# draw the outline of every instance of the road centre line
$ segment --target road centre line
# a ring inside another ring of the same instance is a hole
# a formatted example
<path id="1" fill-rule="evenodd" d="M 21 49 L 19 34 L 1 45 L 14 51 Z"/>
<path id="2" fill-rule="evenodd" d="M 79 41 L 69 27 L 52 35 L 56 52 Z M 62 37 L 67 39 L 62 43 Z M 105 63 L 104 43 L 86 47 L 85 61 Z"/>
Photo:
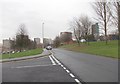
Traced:
<path id="1" fill-rule="evenodd" d="M 70 71 L 65 68 L 67 67 L 65 67 L 54 57 L 52 52 L 51 51 L 52 54 L 53 55 L 51 55 L 54 60 L 65 70 L 66 70 L 67 74 L 68 72 L 69 74 L 72 78 L 75 78 L 74 80 L 79 84 L 83 84 L 77 79 L 76 79 L 74 75 L 71 73 L 70 72 Z"/>
<path id="2" fill-rule="evenodd" d="M 62 63 L 61 66 L 62 67 L 63 67 Z"/>
<path id="3" fill-rule="evenodd" d="M 74 80 L 79 84 L 83 84 L 81 83 L 79 83 L 81 82 L 77 79 Z"/>
<path id="4" fill-rule="evenodd" d="M 60 65 L 61 64 L 53 55 L 53 52 L 49 51 L 52 53 L 52 55 L 51 55 L 56 62 Z"/>
<path id="5" fill-rule="evenodd" d="M 61 64 L 52 54 L 52 57 L 57 63 L 58 64 L 60 65 Z"/>
<path id="6" fill-rule="evenodd" d="M 55 61 L 53 60 L 51 56 L 49 56 L 50 59 L 52 63 L 52 65 L 56 65 Z"/>
<path id="7" fill-rule="evenodd" d="M 71 72 L 70 75 L 71 77 L 75 77 Z"/>
<path id="8" fill-rule="evenodd" d="M 68 70 L 65 71 L 68 73 L 70 73 L 70 71 Z"/>
<path id="9" fill-rule="evenodd" d="M 66 69 L 64 66 L 63 69 Z"/>

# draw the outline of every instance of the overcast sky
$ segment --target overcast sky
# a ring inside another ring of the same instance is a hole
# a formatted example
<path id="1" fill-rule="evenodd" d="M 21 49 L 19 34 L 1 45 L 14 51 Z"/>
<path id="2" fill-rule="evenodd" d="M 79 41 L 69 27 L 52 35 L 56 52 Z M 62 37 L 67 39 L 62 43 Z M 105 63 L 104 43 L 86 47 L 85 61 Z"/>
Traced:
<path id="1" fill-rule="evenodd" d="M 13 38 L 18 30 L 20 24 L 25 24 L 27 30 L 29 35 L 32 39 L 36 37 L 41 38 L 42 36 L 42 24 L 44 21 L 44 35 L 45 37 L 54 39 L 57 34 L 58 36 L 60 32 L 65 31 L 69 29 L 69 22 L 74 18 L 72 17 L 77 17 L 81 15 L 81 14 L 85 14 L 91 17 L 93 16 L 93 11 L 91 6 L 89 0 L 0 0 L 0 43 L 1 43 L 3 39 Z"/>

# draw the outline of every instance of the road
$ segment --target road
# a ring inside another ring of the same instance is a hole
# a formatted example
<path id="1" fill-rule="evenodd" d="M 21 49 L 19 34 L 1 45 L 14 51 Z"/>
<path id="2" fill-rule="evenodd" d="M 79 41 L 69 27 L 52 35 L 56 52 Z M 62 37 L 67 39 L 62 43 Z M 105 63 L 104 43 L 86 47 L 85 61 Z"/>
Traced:
<path id="1" fill-rule="evenodd" d="M 8 62 L 2 64 L 2 81 L 5 82 L 66 82 L 79 83 L 81 84 L 82 81 L 87 82 L 117 82 L 118 80 L 118 61 L 119 60 L 110 58 L 98 56 L 86 54 L 74 52 L 60 49 L 53 49 L 53 50 L 49 52 L 52 52 L 52 55 L 38 58 L 31 59 L 18 61 Z M 46 51 L 44 52 L 48 52 L 50 51 Z"/>
<path id="2" fill-rule="evenodd" d="M 48 56 L 37 58 L 30 59 L 17 61 L 7 62 L 3 63 L 2 66 L 2 82 L 68 82 L 72 84 L 77 84 L 81 82 L 70 72 L 71 71 L 67 72 L 65 67 L 62 67 L 62 64 L 56 59 L 55 58 L 53 55 L 50 55 Z"/>
<path id="3" fill-rule="evenodd" d="M 0 84 L 2 83 L 2 63 L 0 63 Z"/>
<path id="4" fill-rule="evenodd" d="M 99 56 L 92 55 L 80 53 L 70 51 L 59 49 L 55 49 L 52 51 L 57 59 L 58 59 L 67 67 L 77 76 L 79 77 L 79 79 L 83 80 L 85 82 L 118 82 L 118 60 L 116 59 L 110 58 Z"/>

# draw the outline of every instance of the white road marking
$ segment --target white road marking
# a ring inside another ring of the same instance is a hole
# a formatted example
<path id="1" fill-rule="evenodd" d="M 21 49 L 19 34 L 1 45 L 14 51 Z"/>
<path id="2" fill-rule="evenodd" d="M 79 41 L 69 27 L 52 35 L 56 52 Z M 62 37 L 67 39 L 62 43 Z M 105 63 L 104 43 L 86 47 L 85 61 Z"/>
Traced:
<path id="1" fill-rule="evenodd" d="M 60 64 L 58 65 L 62 64 L 52 55 L 53 59 L 58 63 L 56 64 Z"/>
<path id="2" fill-rule="evenodd" d="M 51 56 L 49 56 L 50 59 L 53 65 L 56 65 L 55 61 L 53 60 Z"/>
<path id="3" fill-rule="evenodd" d="M 71 77 L 75 77 L 71 72 L 70 75 Z"/>
<path id="4" fill-rule="evenodd" d="M 66 69 L 64 66 L 63 69 Z"/>
<path id="5" fill-rule="evenodd" d="M 77 79 L 74 80 L 79 84 L 81 84 L 79 80 Z"/>
<path id="6" fill-rule="evenodd" d="M 53 56 L 53 52 L 50 51 L 52 54 L 53 59 L 60 65 L 62 64 Z"/>
<path id="7" fill-rule="evenodd" d="M 68 70 L 65 71 L 68 73 L 70 73 L 70 71 Z"/>
<path id="8" fill-rule="evenodd" d="M 61 65 L 61 63 L 58 64 Z"/>
<path id="9" fill-rule="evenodd" d="M 10 68 L 29 68 L 42 66 L 54 66 L 50 64 L 48 65 L 36 65 L 28 66 L 24 66 L 12 67 Z"/>
<path id="10" fill-rule="evenodd" d="M 62 65 L 61 65 L 62 67 L 64 66 Z"/>
<path id="11" fill-rule="evenodd" d="M 54 57 L 52 52 L 50 51 L 52 53 L 51 57 L 52 55 L 51 59 L 52 58 L 62 67 L 63 67 L 64 70 L 65 68 L 66 72 L 71 74 L 69 74 L 72 78 L 76 77 L 71 73 L 69 72 L 71 71 L 67 70 L 66 69 L 66 67 L 65 67 Z M 78 79 L 74 79 L 78 84 L 82 84 Z"/>

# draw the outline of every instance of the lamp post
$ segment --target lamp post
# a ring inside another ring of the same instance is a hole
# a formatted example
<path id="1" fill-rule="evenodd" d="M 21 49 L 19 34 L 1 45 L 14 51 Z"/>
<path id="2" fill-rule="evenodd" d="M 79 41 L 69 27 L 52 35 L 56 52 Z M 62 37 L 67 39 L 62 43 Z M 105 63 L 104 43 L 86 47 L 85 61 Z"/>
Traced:
<path id="1" fill-rule="evenodd" d="M 43 44 L 42 48 L 44 48 L 44 21 L 42 24 L 42 34 Z"/>

